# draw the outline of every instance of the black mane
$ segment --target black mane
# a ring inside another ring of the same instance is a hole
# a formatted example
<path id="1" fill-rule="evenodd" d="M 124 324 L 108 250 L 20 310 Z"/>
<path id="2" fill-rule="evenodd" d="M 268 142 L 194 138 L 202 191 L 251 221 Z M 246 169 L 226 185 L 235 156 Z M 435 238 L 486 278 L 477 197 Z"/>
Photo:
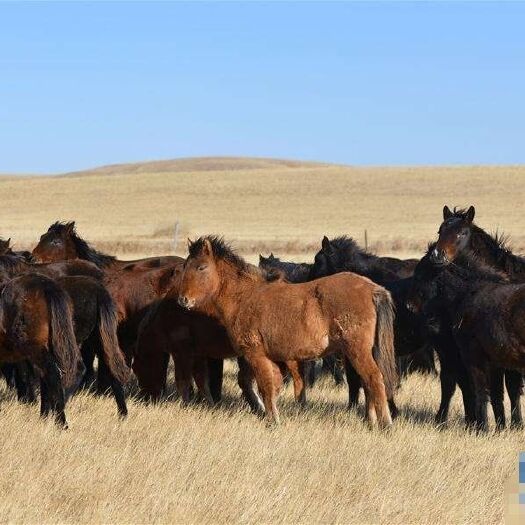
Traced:
<path id="1" fill-rule="evenodd" d="M 314 264 L 304 263 L 298 263 L 283 261 L 279 258 L 272 255 L 267 258 L 260 256 L 259 268 L 268 271 L 276 270 L 283 273 L 287 281 L 294 283 L 308 282 L 311 269 Z"/>
<path id="2" fill-rule="evenodd" d="M 239 256 L 223 238 L 215 235 L 209 235 L 207 236 L 202 236 L 195 241 L 190 243 L 188 248 L 190 257 L 197 257 L 204 248 L 206 241 L 210 243 L 212 250 L 214 256 L 231 264 L 243 272 L 251 273 L 253 272 L 252 265 L 250 265 Z"/>
<path id="3" fill-rule="evenodd" d="M 525 279 L 525 258 L 514 254 L 508 246 L 508 237 L 500 232 L 491 235 L 473 222 L 471 225 L 471 232 L 470 249 L 476 257 L 485 263 L 498 269 L 508 274 L 510 278 L 517 278 L 521 280 Z M 466 217 L 466 210 L 454 208 L 454 213 L 450 220 L 455 218 L 464 220 Z"/>
<path id="4" fill-rule="evenodd" d="M 48 232 L 61 235 L 65 230 L 74 243 L 79 258 L 91 262 L 100 267 L 106 267 L 115 261 L 116 257 L 102 253 L 96 250 L 78 235 L 74 226 L 74 223 L 66 223 L 57 221 L 49 227 Z"/>

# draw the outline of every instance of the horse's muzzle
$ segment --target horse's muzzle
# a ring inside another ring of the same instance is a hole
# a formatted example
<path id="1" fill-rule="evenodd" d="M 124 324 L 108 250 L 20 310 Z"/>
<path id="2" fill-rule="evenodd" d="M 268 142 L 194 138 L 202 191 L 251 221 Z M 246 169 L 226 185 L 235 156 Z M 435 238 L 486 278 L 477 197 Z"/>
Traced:
<path id="1" fill-rule="evenodd" d="M 178 303 L 181 307 L 189 310 L 193 307 L 195 303 L 195 299 L 189 299 L 189 298 L 185 296 L 179 295 L 178 298 Z"/>
<path id="2" fill-rule="evenodd" d="M 430 254 L 430 259 L 432 263 L 437 264 L 442 264 L 444 265 L 448 263 L 448 259 L 446 254 L 444 250 L 443 249 L 439 249 L 436 247 Z"/>

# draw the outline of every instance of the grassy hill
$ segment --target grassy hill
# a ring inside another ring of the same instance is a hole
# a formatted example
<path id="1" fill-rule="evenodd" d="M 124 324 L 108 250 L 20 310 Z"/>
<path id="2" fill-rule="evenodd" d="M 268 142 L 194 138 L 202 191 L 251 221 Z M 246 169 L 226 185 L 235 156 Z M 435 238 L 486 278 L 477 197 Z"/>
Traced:
<path id="1" fill-rule="evenodd" d="M 184 252 L 185 237 L 209 233 L 223 234 L 247 254 L 272 251 L 302 259 L 315 251 L 323 235 L 350 234 L 363 244 L 366 229 L 370 248 L 380 253 L 395 253 L 403 256 L 418 254 L 435 235 L 443 205 L 476 205 L 478 223 L 490 229 L 501 229 L 510 234 L 519 250 L 525 245 L 525 220 L 521 211 L 525 167 L 514 166 L 492 167 L 352 167 L 269 159 L 231 158 L 199 158 L 108 166 L 61 176 L 47 176 L 0 179 L 0 189 L 4 197 L 0 212 L 0 236 L 11 236 L 21 246 L 30 247 L 54 220 L 76 220 L 80 232 L 102 248 L 114 251 L 123 256 L 158 253 Z M 176 223 L 179 235 L 176 249 L 173 243 Z"/>

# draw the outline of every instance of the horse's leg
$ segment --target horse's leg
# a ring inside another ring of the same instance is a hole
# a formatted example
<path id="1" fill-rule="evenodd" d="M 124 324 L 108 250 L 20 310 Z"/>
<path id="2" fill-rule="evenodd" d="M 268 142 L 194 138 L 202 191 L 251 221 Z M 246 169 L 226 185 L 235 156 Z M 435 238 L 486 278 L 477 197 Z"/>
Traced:
<path id="1" fill-rule="evenodd" d="M 254 385 L 254 375 L 251 367 L 243 357 L 239 357 L 237 360 L 239 368 L 237 378 L 238 384 L 246 401 L 250 407 L 251 411 L 257 414 L 264 414 L 264 405 L 258 394 L 255 392 Z"/>
<path id="2" fill-rule="evenodd" d="M 36 379 L 34 369 L 29 361 L 23 361 L 14 365 L 14 380 L 17 393 L 17 399 L 22 403 L 27 403 L 31 404 L 36 402 L 35 383 L 34 385 Z"/>
<path id="3" fill-rule="evenodd" d="M 177 391 L 184 404 L 188 404 L 191 400 L 193 370 L 193 352 L 190 353 L 185 347 L 180 351 L 171 353 L 175 363 L 175 378 Z"/>
<path id="4" fill-rule="evenodd" d="M 306 387 L 304 379 L 304 373 L 303 362 L 292 360 L 286 361 L 286 365 L 291 375 L 293 380 L 294 390 L 294 395 L 295 399 L 303 408 L 306 404 Z"/>
<path id="5" fill-rule="evenodd" d="M 476 426 L 480 430 L 484 431 L 488 429 L 487 404 L 488 404 L 490 382 L 489 377 L 489 372 L 487 368 L 487 364 L 484 359 L 473 351 L 469 349 L 469 353 L 462 352 L 465 364 L 468 370 L 472 382 L 475 402 Z"/>
<path id="6" fill-rule="evenodd" d="M 523 393 L 523 378 L 521 372 L 514 370 L 505 370 L 505 382 L 511 405 L 511 426 L 515 428 L 521 428 L 523 424 L 521 409 L 521 396 Z"/>
<path id="7" fill-rule="evenodd" d="M 275 384 L 276 372 L 277 365 L 264 355 L 264 350 L 261 348 L 253 350 L 245 355 L 245 356 L 253 371 L 259 391 L 262 396 L 268 421 L 280 425 L 280 420 L 276 402 L 277 392 L 278 385 Z"/>
<path id="8" fill-rule="evenodd" d="M 209 381 L 210 389 L 214 404 L 215 403 L 219 403 L 222 398 L 223 375 L 223 371 L 224 359 L 218 359 L 208 358 Z"/>
<path id="9" fill-rule="evenodd" d="M 164 337 L 161 336 L 162 327 L 160 327 L 155 334 L 146 333 L 140 333 L 137 343 L 137 352 L 133 361 L 132 367 L 138 381 L 141 397 L 149 401 L 158 401 L 165 390 L 166 386 L 167 374 L 170 356 L 167 352 Z"/>
<path id="10" fill-rule="evenodd" d="M 504 370 L 496 367 L 492 367 L 489 373 L 490 379 L 490 398 L 493 409 L 495 419 L 496 427 L 499 430 L 504 429 L 506 424 L 505 420 L 504 399 Z"/>
<path id="11" fill-rule="evenodd" d="M 391 426 L 392 420 L 388 404 L 383 377 L 379 368 L 373 357 L 372 349 L 373 347 L 373 335 L 370 341 L 364 334 L 360 339 L 355 333 L 352 333 L 353 338 L 346 341 L 346 352 L 351 363 L 361 380 L 365 391 L 367 408 L 367 415 L 371 426 L 375 426 L 379 420 L 380 426 Z"/>
<path id="12" fill-rule="evenodd" d="M 195 357 L 193 364 L 193 377 L 199 393 L 202 398 L 209 404 L 212 405 L 214 404 L 214 400 L 210 389 L 209 378 L 208 359 L 205 357 Z"/>
<path id="13" fill-rule="evenodd" d="M 99 369 L 101 367 L 105 368 L 104 372 L 109 378 L 110 384 L 110 388 L 112 392 L 116 402 L 119 416 L 126 417 L 128 413 L 125 396 L 124 388 L 122 384 L 111 374 L 111 372 L 105 363 L 101 360 L 99 360 Z"/>
<path id="14" fill-rule="evenodd" d="M 93 346 L 93 342 L 88 339 L 82 344 L 80 349 L 85 368 L 86 370 L 81 382 L 79 389 L 90 389 L 95 381 L 94 361 L 95 357 L 95 350 Z M 97 386 L 97 392 L 98 390 L 98 384 Z"/>
<path id="15" fill-rule="evenodd" d="M 437 354 L 440 361 L 440 376 L 441 398 L 440 405 L 435 417 L 436 424 L 442 424 L 446 422 L 448 415 L 451 400 L 456 388 L 456 375 L 454 370 L 453 363 L 449 356 L 441 352 Z"/>
<path id="16" fill-rule="evenodd" d="M 65 408 L 65 400 L 64 391 L 61 380 L 61 374 L 55 359 L 47 351 L 43 357 L 42 370 L 43 372 L 42 381 L 45 385 L 47 404 L 43 409 L 43 415 L 47 415 L 50 411 L 54 414 L 56 423 L 66 429 L 67 423 L 64 410 Z"/>
<path id="17" fill-rule="evenodd" d="M 348 405 L 351 410 L 356 408 L 358 404 L 359 397 L 359 393 L 361 386 L 361 382 L 360 378 L 358 374 L 350 362 L 348 358 L 344 358 L 346 376 L 347 380 L 349 396 L 349 400 Z"/>

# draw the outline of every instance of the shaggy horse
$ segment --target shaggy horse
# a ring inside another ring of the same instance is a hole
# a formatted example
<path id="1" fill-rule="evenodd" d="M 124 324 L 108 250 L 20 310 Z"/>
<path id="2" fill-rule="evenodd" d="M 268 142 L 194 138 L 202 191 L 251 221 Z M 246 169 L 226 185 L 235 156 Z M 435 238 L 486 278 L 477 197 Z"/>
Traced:
<path id="1" fill-rule="evenodd" d="M 158 400 L 165 386 L 169 358 L 170 354 L 175 362 L 175 371 L 177 390 L 185 402 L 190 401 L 191 379 L 194 379 L 201 397 L 211 402 L 218 402 L 221 398 L 222 374 L 222 364 L 224 359 L 237 357 L 224 327 L 209 316 L 202 313 L 189 312 L 178 305 L 179 286 L 177 283 L 166 295 L 163 299 L 153 306 L 141 322 L 133 368 L 138 380 L 142 395 L 147 399 Z M 237 378 L 245 399 L 253 412 L 264 412 L 264 407 L 253 387 L 253 372 L 244 358 L 238 357 L 239 372 Z M 302 404 L 306 403 L 305 388 L 300 364 L 293 361 L 284 364 L 294 380 L 294 389 L 296 400 Z"/>
<path id="2" fill-rule="evenodd" d="M 464 255 L 473 255 L 486 265 L 504 274 L 512 282 L 525 282 L 525 258 L 513 254 L 506 244 L 505 236 L 499 235 L 491 235 L 474 223 L 475 209 L 472 205 L 467 209 L 458 209 L 450 210 L 447 205 L 443 207 L 443 221 L 439 229 L 439 238 L 430 254 L 430 258 L 437 263 L 443 263 L 452 262 Z M 523 393 L 523 383 L 522 374 L 518 371 L 512 370 L 500 371 L 493 376 L 492 392 L 498 392 L 498 397 L 503 397 L 503 380 L 505 382 L 511 402 L 511 416 L 513 425 L 523 425 L 520 398 Z"/>
<path id="3" fill-rule="evenodd" d="M 245 357 L 252 368 L 265 405 L 267 417 L 275 423 L 279 422 L 276 398 L 280 385 L 276 379 L 277 363 L 290 360 L 305 360 L 318 358 L 330 353 L 341 352 L 347 356 L 363 382 L 367 401 L 367 415 L 371 424 L 391 425 L 391 417 L 387 401 L 394 391 L 397 381 L 393 343 L 393 305 L 389 294 L 385 289 L 358 275 L 346 273 L 301 284 L 290 284 L 281 280 L 270 282 L 239 257 L 219 238 L 207 235 L 189 245 L 189 254 L 184 267 L 178 300 L 180 305 L 190 310 L 204 312 L 216 318 L 226 329 L 236 352 Z"/>
<path id="4" fill-rule="evenodd" d="M 70 300 L 65 291 L 51 279 L 39 274 L 25 274 L 10 280 L 3 288 L 0 298 L 0 361 L 13 363 L 27 361 L 31 362 L 40 377 L 41 387 L 41 415 L 46 416 L 51 412 L 60 426 L 68 427 L 64 411 L 66 399 L 64 388 L 72 391 L 77 387 L 84 370 L 82 360 L 75 338 Z"/>
<path id="5" fill-rule="evenodd" d="M 271 253 L 269 257 L 264 257 L 259 254 L 259 268 L 267 272 L 276 270 L 283 273 L 287 281 L 293 283 L 300 283 L 310 281 L 310 273 L 313 265 L 308 263 L 298 263 L 283 261 Z M 343 375 L 343 365 L 340 359 L 335 354 L 322 358 L 322 372 L 331 375 L 337 384 L 342 384 L 344 380 Z M 304 377 L 309 386 L 313 386 L 317 379 L 315 361 L 303 363 Z"/>
<path id="6" fill-rule="evenodd" d="M 433 255 L 435 249 L 432 245 L 427 254 L 419 263 L 415 273 L 414 288 L 409 302 L 414 310 L 432 312 L 439 317 L 439 310 L 448 314 L 450 319 L 441 321 L 448 324 L 460 354 L 461 362 L 465 365 L 474 388 L 476 424 L 482 429 L 487 428 L 487 403 L 489 394 L 494 390 L 491 383 L 494 372 L 498 369 L 512 369 L 522 372 L 525 368 L 525 325 L 523 321 L 525 312 L 525 284 L 511 284 L 504 275 L 489 267 L 473 256 L 465 255 L 450 264 L 435 261 Z M 495 415 L 499 427 L 504 426 L 502 395 L 498 394 L 493 401 Z"/>

